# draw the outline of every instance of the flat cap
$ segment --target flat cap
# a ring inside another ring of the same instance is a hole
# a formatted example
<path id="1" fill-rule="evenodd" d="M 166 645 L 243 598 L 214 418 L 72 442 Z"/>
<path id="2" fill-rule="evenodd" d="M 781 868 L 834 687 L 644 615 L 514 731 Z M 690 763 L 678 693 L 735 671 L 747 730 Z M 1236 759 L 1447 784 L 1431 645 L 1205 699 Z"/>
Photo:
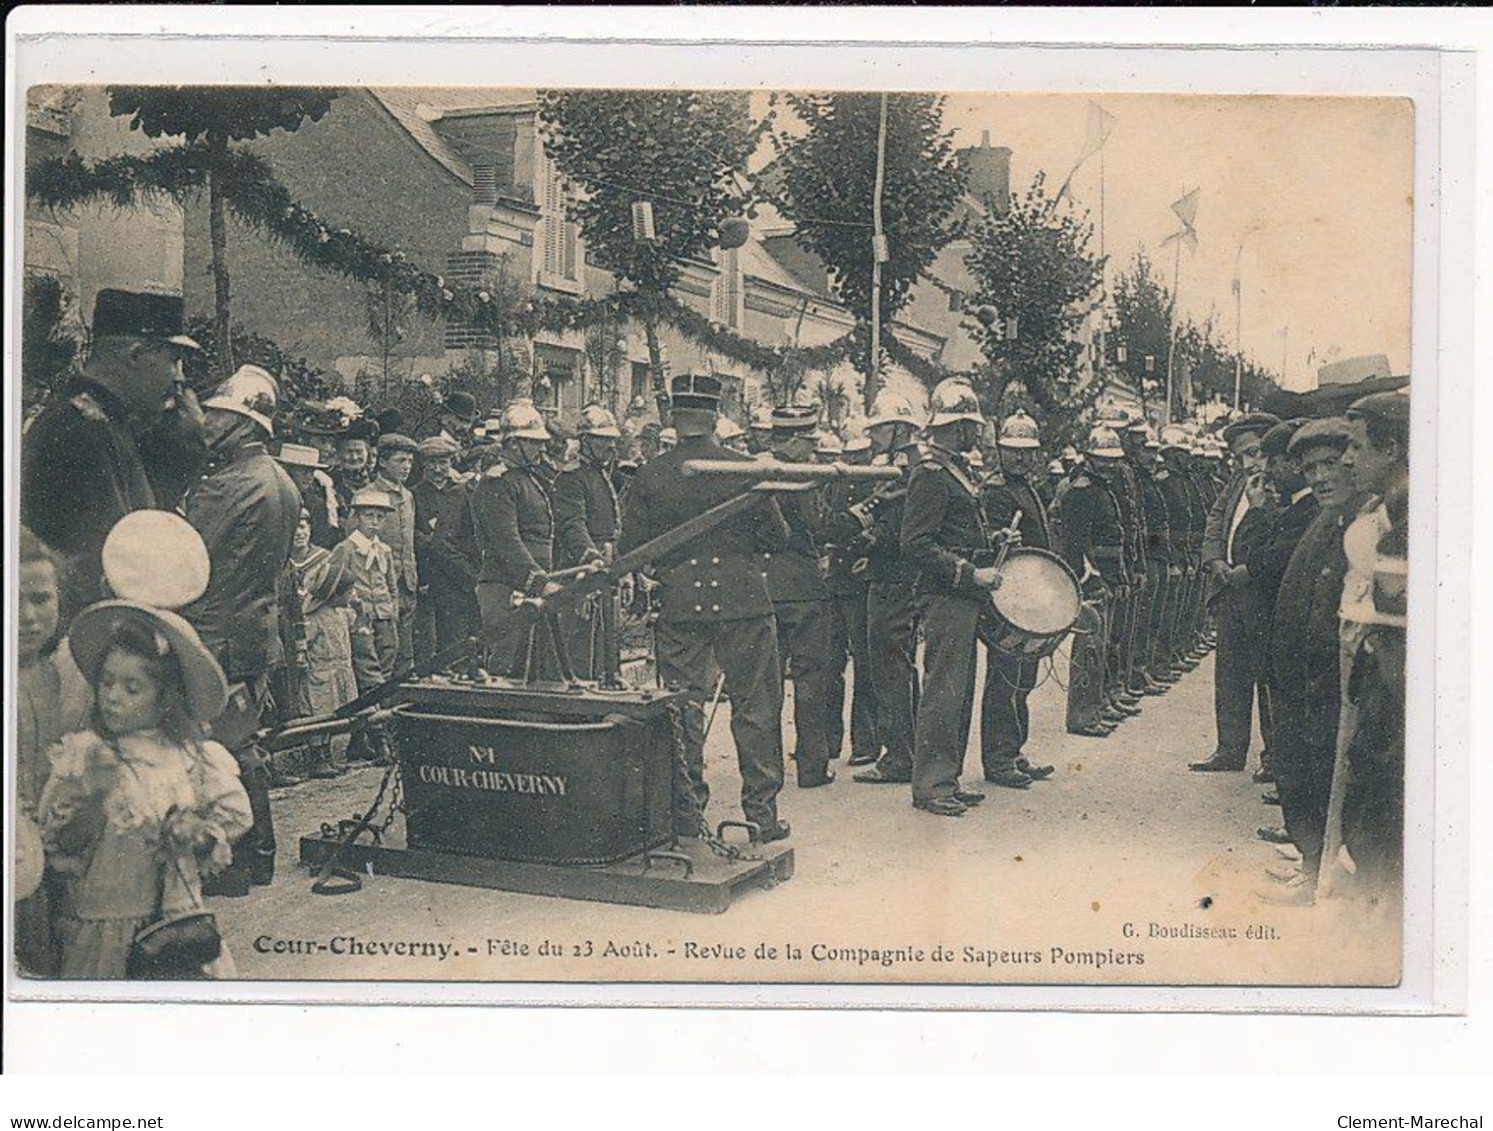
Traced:
<path id="1" fill-rule="evenodd" d="M 1308 422 L 1306 418 L 1295 418 L 1277 424 L 1267 431 L 1261 439 L 1262 452 L 1266 457 L 1286 455 L 1291 439 L 1298 430 Z"/>
<path id="2" fill-rule="evenodd" d="M 455 440 L 443 435 L 435 435 L 420 441 L 416 446 L 417 453 L 423 458 L 433 458 L 454 457 L 461 451 L 460 446 Z"/>
<path id="3" fill-rule="evenodd" d="M 1288 453 L 1295 454 L 1311 446 L 1331 446 L 1341 450 L 1346 447 L 1349 436 L 1349 423 L 1345 417 L 1329 417 L 1306 421 L 1290 438 L 1288 444 Z"/>
<path id="4" fill-rule="evenodd" d="M 379 436 L 377 444 L 379 452 L 384 453 L 406 452 L 415 453 L 418 449 L 418 443 L 409 436 L 396 432 L 388 432 Z"/>
<path id="5" fill-rule="evenodd" d="M 1249 433 L 1253 433 L 1262 438 L 1272 428 L 1281 423 L 1280 418 L 1272 414 L 1260 412 L 1246 414 L 1230 422 L 1222 429 L 1221 434 L 1224 443 L 1231 446 L 1237 437 Z"/>
<path id="6" fill-rule="evenodd" d="M 1410 420 L 1410 400 L 1407 386 L 1401 390 L 1371 394 L 1354 401 L 1347 410 L 1348 419 L 1370 419 L 1379 421 L 1396 429 L 1403 435 L 1408 435 Z"/>

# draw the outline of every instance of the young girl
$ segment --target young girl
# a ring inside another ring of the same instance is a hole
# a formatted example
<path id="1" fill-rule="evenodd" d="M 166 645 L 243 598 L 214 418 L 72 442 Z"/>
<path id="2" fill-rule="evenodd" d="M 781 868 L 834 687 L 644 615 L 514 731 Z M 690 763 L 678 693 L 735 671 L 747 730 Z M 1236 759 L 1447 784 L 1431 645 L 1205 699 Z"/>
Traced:
<path id="1" fill-rule="evenodd" d="M 351 628 L 356 616 L 349 603 L 357 580 L 352 568 L 351 547 L 345 542 L 330 551 L 312 543 L 312 527 L 309 513 L 303 509 L 290 557 L 305 618 L 306 700 L 302 714 L 314 715 L 330 713 L 358 696 L 352 656 Z M 313 742 L 308 767 L 311 777 L 335 777 L 344 769 L 348 737 L 338 736 Z"/>
<path id="2" fill-rule="evenodd" d="M 74 621 L 68 640 L 79 666 L 95 690 L 95 703 L 89 728 L 65 735 L 51 753 L 51 774 L 40 797 L 39 818 L 50 868 L 67 879 L 55 926 L 62 945 L 60 974 L 65 978 L 114 979 L 124 978 L 135 932 L 156 917 L 201 907 L 201 877 L 228 865 L 232 841 L 250 828 L 253 820 L 235 761 L 221 745 L 202 739 L 202 726 L 222 712 L 228 696 L 224 674 L 189 624 L 177 615 L 132 601 L 105 601 L 85 609 Z M 232 969 L 226 950 L 203 976 L 226 976 Z"/>
<path id="3" fill-rule="evenodd" d="M 17 635 L 18 682 L 18 734 L 16 792 L 17 810 L 20 820 L 35 822 L 39 799 L 49 771 L 47 752 L 64 734 L 81 726 L 90 706 L 90 691 L 62 639 L 60 608 L 62 581 L 59 561 L 28 528 L 19 531 L 19 577 Z M 22 971 L 35 976 L 55 976 L 58 960 L 50 923 L 48 887 L 44 885 L 16 904 L 16 955 Z"/>

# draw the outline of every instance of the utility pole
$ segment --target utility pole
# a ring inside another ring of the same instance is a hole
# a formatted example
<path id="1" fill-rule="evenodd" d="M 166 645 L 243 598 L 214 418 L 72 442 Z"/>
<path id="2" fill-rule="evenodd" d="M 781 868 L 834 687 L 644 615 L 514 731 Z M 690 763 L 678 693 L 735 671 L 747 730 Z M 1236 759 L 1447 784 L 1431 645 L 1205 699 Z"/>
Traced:
<path id="1" fill-rule="evenodd" d="M 1176 317 L 1179 295 L 1181 239 L 1174 240 L 1174 276 L 1171 309 L 1166 376 L 1166 403 L 1162 418 L 1163 425 L 1173 423 L 1173 403 L 1175 355 L 1177 332 L 1177 321 Z"/>
<path id="2" fill-rule="evenodd" d="M 865 390 L 865 402 L 868 413 L 880 386 L 881 316 L 882 265 L 888 257 L 888 247 L 883 227 L 882 206 L 885 177 L 885 160 L 887 125 L 887 93 L 880 94 L 875 180 L 873 192 L 873 251 L 871 313 L 871 355 Z"/>

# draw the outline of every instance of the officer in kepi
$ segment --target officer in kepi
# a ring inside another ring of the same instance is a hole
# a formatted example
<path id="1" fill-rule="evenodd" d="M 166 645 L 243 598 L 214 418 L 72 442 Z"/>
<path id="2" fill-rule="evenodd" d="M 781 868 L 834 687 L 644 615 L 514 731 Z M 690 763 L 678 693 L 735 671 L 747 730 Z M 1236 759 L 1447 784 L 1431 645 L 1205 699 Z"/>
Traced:
<path id="1" fill-rule="evenodd" d="M 924 615 L 925 657 L 923 686 L 916 723 L 912 782 L 913 806 L 935 815 L 957 817 L 984 800 L 984 794 L 963 790 L 959 780 L 968 740 L 975 687 L 976 649 L 982 607 L 1000 581 L 979 501 L 979 488 L 964 454 L 975 446 L 985 425 L 977 396 L 967 383 L 952 378 L 936 386 L 931 397 L 930 449 L 911 474 L 901 530 L 901 550 L 916 568 L 918 590 L 928 597 Z M 1012 769 L 1011 784 L 1026 785 L 1030 779 Z"/>
<path id="2" fill-rule="evenodd" d="M 181 296 L 103 289 L 95 299 L 89 354 L 79 369 L 66 377 L 25 433 L 22 446 L 21 521 L 43 541 L 69 559 L 68 589 L 63 602 L 73 610 L 100 598 L 102 573 L 99 555 L 105 538 L 118 520 L 134 510 L 173 506 L 175 499 L 158 500 L 136 441 L 156 426 L 184 392 L 182 356 L 200 347 L 183 333 L 184 306 Z"/>
<path id="3" fill-rule="evenodd" d="M 742 780 L 741 805 L 746 820 L 756 825 L 763 843 L 788 838 L 791 827 L 778 817 L 777 801 L 784 779 L 781 715 L 783 695 L 772 602 L 761 566 L 761 553 L 782 550 L 789 535 L 779 507 L 768 495 L 762 499 L 656 564 L 660 599 L 655 643 L 660 675 L 666 685 L 684 689 L 689 697 L 682 717 L 683 751 L 675 773 L 674 832 L 682 839 L 697 838 L 706 832 L 704 814 L 710 791 L 704 777 L 704 703 L 713 691 L 707 671 L 718 664 L 731 700 L 731 726 Z M 680 466 L 688 459 L 732 460 L 752 464 L 751 457 L 719 446 L 713 435 L 721 397 L 721 382 L 709 375 L 680 375 L 671 382 L 672 421 L 680 437 L 678 446 L 652 459 L 639 470 L 624 501 L 618 552 L 624 554 L 741 493 L 733 481 L 686 477 Z"/>

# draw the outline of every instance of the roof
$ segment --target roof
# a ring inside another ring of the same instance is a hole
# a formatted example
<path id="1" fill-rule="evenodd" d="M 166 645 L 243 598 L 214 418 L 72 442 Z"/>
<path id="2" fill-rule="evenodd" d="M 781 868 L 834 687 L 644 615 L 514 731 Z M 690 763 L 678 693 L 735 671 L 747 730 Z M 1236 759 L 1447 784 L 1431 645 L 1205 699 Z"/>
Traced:
<path id="1" fill-rule="evenodd" d="M 436 123 L 445 118 L 471 117 L 502 110 L 514 111 L 534 108 L 534 91 L 526 89 L 496 89 L 472 87 L 398 87 L 394 88 L 370 88 L 369 92 L 430 156 L 465 184 L 472 185 L 475 179 L 471 167 L 452 143 L 439 132 Z"/>

